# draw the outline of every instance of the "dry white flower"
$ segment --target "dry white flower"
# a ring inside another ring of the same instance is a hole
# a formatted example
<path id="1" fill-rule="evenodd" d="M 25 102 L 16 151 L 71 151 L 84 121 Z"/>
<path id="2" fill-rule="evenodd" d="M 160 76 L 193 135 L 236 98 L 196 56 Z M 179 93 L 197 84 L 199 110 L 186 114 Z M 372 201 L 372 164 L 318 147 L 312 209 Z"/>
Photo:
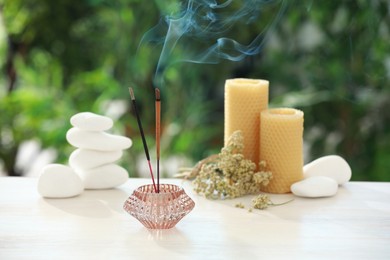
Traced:
<path id="1" fill-rule="evenodd" d="M 273 204 L 272 203 L 267 195 L 263 194 L 261 194 L 252 199 L 252 204 L 253 208 L 258 209 L 266 209 L 269 205 Z"/>
<path id="2" fill-rule="evenodd" d="M 243 137 L 241 131 L 235 131 L 229 139 L 226 147 L 222 148 L 220 153 L 216 156 L 206 158 L 201 165 L 198 164 L 195 168 L 199 168 L 198 172 L 191 171 L 190 176 L 196 176 L 194 181 L 195 191 L 200 194 L 203 194 L 205 197 L 215 199 L 234 198 L 250 194 L 255 194 L 259 192 L 261 188 L 267 185 L 272 177 L 272 173 L 266 170 L 266 165 L 263 161 L 259 163 L 259 171 L 256 172 L 256 164 L 247 159 L 246 160 L 242 154 L 243 148 Z"/>
<path id="3" fill-rule="evenodd" d="M 252 199 L 252 204 L 253 208 L 262 210 L 268 208 L 268 206 L 276 206 L 283 205 L 292 201 L 294 199 L 284 202 L 285 203 L 276 204 L 272 202 L 268 195 L 264 194 L 259 194 L 259 195 Z"/>
<path id="4" fill-rule="evenodd" d="M 245 207 L 245 205 L 241 203 L 237 203 L 235 206 L 235 207 L 244 209 Z"/>

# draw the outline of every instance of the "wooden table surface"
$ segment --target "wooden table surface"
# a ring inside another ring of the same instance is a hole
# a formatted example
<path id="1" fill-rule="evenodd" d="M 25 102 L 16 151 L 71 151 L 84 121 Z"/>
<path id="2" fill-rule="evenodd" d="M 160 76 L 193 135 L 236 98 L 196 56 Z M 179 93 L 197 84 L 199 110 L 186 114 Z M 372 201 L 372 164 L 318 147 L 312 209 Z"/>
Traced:
<path id="1" fill-rule="evenodd" d="M 161 183 L 172 183 L 182 185 L 196 203 L 195 209 L 172 229 L 166 230 L 149 230 L 123 210 L 123 203 L 136 187 L 151 182 L 146 179 L 129 179 L 127 183 L 115 189 L 107 190 L 88 190 L 77 197 L 65 199 L 43 199 L 36 191 L 37 179 L 31 178 L 1 177 L 0 182 L 0 259 L 390 259 L 390 183 L 350 182 L 340 188 L 337 195 L 331 198 L 311 199 L 297 198 L 290 194 L 280 195 L 270 195 L 274 202 L 279 203 L 295 198 L 292 202 L 281 206 L 271 207 L 263 211 L 254 210 L 251 214 L 248 210 L 252 196 L 232 200 L 212 201 L 197 195 L 192 191 L 191 183 L 173 179 L 165 179 Z M 243 210 L 234 206 L 239 202 L 243 203 L 247 208 Z"/>

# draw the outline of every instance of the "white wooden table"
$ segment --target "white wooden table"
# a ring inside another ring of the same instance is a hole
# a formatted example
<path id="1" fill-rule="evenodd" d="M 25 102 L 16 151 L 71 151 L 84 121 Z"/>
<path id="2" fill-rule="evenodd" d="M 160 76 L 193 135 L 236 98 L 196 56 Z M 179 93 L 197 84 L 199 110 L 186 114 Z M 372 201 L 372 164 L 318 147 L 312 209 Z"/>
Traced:
<path id="1" fill-rule="evenodd" d="M 173 183 L 183 185 L 196 204 L 195 209 L 171 230 L 149 230 L 122 209 L 123 203 L 136 187 L 151 182 L 146 179 L 131 179 L 125 184 L 116 189 L 95 191 L 89 190 L 77 197 L 68 199 L 42 199 L 36 191 L 37 180 L 32 178 L 19 178 L 1 177 L 0 182 L 0 259 L 202 259 L 390 259 L 390 183 L 351 182 L 340 188 L 338 194 L 333 198 L 311 199 L 297 198 L 289 204 L 251 212 L 246 209 L 235 208 L 235 204 L 241 202 L 248 207 L 253 196 L 228 201 L 210 201 L 193 193 L 190 183 L 179 180 L 163 180 L 162 183 Z M 290 194 L 271 196 L 275 203 L 283 202 L 294 197 Z"/>

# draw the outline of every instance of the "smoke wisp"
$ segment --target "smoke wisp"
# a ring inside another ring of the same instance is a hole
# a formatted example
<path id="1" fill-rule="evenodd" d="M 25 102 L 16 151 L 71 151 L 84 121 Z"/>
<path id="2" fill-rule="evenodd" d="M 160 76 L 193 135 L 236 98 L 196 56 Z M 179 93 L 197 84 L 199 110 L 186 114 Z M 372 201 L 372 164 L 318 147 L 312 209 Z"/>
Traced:
<path id="1" fill-rule="evenodd" d="M 259 54 L 269 34 L 280 18 L 286 6 L 285 1 L 257 0 L 248 0 L 238 1 L 228 0 L 222 3 L 212 0 L 187 0 L 178 7 L 178 11 L 161 18 L 159 23 L 145 34 L 141 41 L 140 45 L 147 44 L 156 44 L 161 46 L 161 53 L 158 61 L 154 80 L 156 84 L 161 84 L 164 71 L 168 66 L 178 62 L 205 63 L 208 64 L 218 64 L 221 60 L 240 61 L 246 56 Z M 259 23 L 261 27 L 255 38 L 245 43 L 231 37 L 231 35 L 243 35 L 244 39 L 249 26 L 254 25 L 256 29 Z M 262 17 L 265 11 L 269 10 L 270 6 L 277 10 L 276 13 L 271 15 L 272 19 L 264 24 L 262 21 Z"/>

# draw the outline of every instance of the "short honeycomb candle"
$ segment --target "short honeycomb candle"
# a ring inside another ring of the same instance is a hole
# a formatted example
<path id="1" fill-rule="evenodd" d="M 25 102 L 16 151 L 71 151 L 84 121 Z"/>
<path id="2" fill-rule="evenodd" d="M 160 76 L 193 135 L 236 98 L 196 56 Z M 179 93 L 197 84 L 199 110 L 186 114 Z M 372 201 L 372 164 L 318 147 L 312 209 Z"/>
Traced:
<path id="1" fill-rule="evenodd" d="M 260 141 L 260 160 L 265 160 L 267 164 L 267 168 L 272 172 L 273 177 L 268 186 L 264 187 L 264 191 L 272 193 L 286 193 L 290 192 L 290 186 L 294 183 L 303 179 L 303 117 L 304 115 L 302 111 L 288 108 L 277 108 L 275 109 L 269 109 L 261 112 Z"/>
<path id="2" fill-rule="evenodd" d="M 224 133 L 225 147 L 229 137 L 233 134 L 234 131 L 241 130 L 244 138 L 244 149 L 243 153 L 246 158 L 251 160 L 258 165 L 259 157 L 259 147 L 260 113 L 261 111 L 267 109 L 268 103 L 268 94 L 269 82 L 265 80 L 249 79 L 237 78 L 239 79 L 234 79 L 226 80 L 225 87 L 225 116 Z"/>

